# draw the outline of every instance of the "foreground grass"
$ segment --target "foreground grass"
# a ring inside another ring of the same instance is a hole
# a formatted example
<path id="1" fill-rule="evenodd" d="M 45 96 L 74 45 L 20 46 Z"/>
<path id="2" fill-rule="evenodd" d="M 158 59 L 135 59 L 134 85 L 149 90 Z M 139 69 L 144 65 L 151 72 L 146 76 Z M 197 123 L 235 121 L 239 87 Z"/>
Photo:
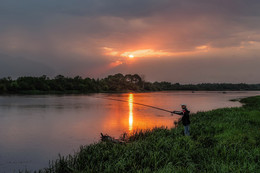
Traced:
<path id="1" fill-rule="evenodd" d="M 183 127 L 180 123 L 177 128 L 173 129 L 158 128 L 146 131 L 140 131 L 134 134 L 129 138 L 130 143 L 124 145 L 107 142 L 103 142 L 81 147 L 78 153 L 64 157 L 62 156 L 57 160 L 50 163 L 50 167 L 40 171 L 46 173 L 65 173 L 72 172 L 76 173 L 95 172 L 185 172 L 260 172 L 260 96 L 257 97 L 252 97 L 240 100 L 246 105 L 240 108 L 227 108 L 194 114 L 191 119 L 191 136 L 187 137 L 183 136 Z"/>

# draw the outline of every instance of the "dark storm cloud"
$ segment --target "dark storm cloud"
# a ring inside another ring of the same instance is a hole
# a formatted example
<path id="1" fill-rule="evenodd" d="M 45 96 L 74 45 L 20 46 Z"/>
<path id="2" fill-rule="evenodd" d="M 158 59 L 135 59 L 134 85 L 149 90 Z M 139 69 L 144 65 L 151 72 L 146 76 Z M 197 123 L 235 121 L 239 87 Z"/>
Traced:
<path id="1" fill-rule="evenodd" d="M 0 53 L 8 55 L 10 62 L 6 56 L 0 54 L 0 63 L 6 64 L 1 72 L 0 76 L 5 76 L 4 70 L 10 74 L 15 61 L 20 62 L 21 67 L 16 67 L 22 71 L 31 72 L 31 74 L 38 74 L 37 69 L 32 67 L 42 64 L 41 70 L 52 74 L 81 75 L 95 75 L 91 73 L 118 59 L 105 56 L 102 52 L 102 47 L 109 47 L 117 51 L 122 50 L 154 49 L 169 52 L 191 52 L 202 46 L 207 46 L 212 49 L 226 50 L 216 56 L 205 54 L 210 59 L 214 59 L 214 61 L 198 58 L 200 55 L 184 57 L 181 60 L 169 57 L 164 60 L 177 64 L 188 63 L 192 60 L 193 63 L 202 68 L 201 64 L 207 62 L 206 66 L 217 65 L 219 70 L 226 63 L 221 57 L 225 57 L 229 63 L 237 58 L 244 64 L 243 58 L 231 55 L 229 51 L 235 51 L 240 48 L 246 48 L 242 55 L 255 60 L 255 64 L 260 64 L 257 60 L 260 37 L 260 0 L 149 0 L 52 0 L 10 0 L 6 1 L 0 0 Z M 158 74 L 144 64 L 157 65 L 156 60 L 143 59 L 131 71 L 144 72 L 152 76 L 158 76 L 157 79 L 163 78 L 164 74 Z M 194 70 L 192 80 L 199 82 L 202 70 Z M 217 70 L 208 69 L 209 73 L 218 74 Z M 30 63 L 29 61 L 37 64 L 26 66 L 21 62 Z M 117 67 L 112 72 L 120 72 L 124 70 Z M 240 72 L 234 65 L 233 74 Z M 165 69 L 166 63 L 158 67 L 158 69 Z M 224 81 L 228 78 L 220 75 L 219 79 Z M 249 73 L 256 76 L 256 71 Z M 256 53 L 252 54 L 252 46 Z M 187 82 L 191 77 L 187 74 Z M 246 67 L 250 70 L 250 64 Z"/>
<path id="2" fill-rule="evenodd" d="M 0 54 L 1 59 L 0 60 L 0 71 L 1 77 L 5 77 L 10 76 L 14 77 L 27 76 L 29 75 L 40 76 L 44 74 L 48 75 L 52 75 L 54 70 L 47 66 L 21 57 L 12 57 L 2 54 Z M 32 70 L 34 73 L 32 74 Z"/>
<path id="3" fill-rule="evenodd" d="M 259 16 L 260 14 L 259 10 L 260 4 L 259 0 L 251 0 L 247 1 L 243 0 L 210 0 L 212 1 L 204 0 L 144 0 L 132 0 L 128 1 L 116 0 L 97 0 L 95 1 L 80 1 L 80 7 L 78 4 L 79 1 L 64 1 L 68 3 L 61 4 L 60 12 L 63 12 L 78 15 L 105 16 L 130 17 L 136 18 L 137 17 L 148 17 L 152 15 L 162 15 L 166 13 L 173 14 L 169 17 L 179 16 L 184 15 L 184 16 L 203 15 L 221 15 L 229 17 L 250 16 Z"/>
<path id="4" fill-rule="evenodd" d="M 86 1 L 78 0 L 64 0 L 60 1 L 54 0 L 27 0 L 23 1 L 15 0 L 10 0 L 6 1 L 1 1 L 0 12 L 1 15 L 6 15 L 20 17 L 26 17 L 31 16 L 32 19 L 35 16 L 44 16 L 48 17 L 54 14 L 65 13 L 73 15 L 96 16 L 113 16 L 125 18 L 130 17 L 134 18 L 141 17 L 149 17 L 153 15 L 157 15 L 162 16 L 165 14 L 173 14 L 170 16 L 164 16 L 165 17 L 174 17 L 191 16 L 195 17 L 198 15 L 213 15 L 230 17 L 234 17 L 259 16 L 260 14 L 259 10 L 260 4 L 259 0 L 251 0 L 247 1 L 243 0 L 210 0 L 212 1 L 204 0 L 130 0 L 131 1 L 123 0 L 84 0 Z"/>

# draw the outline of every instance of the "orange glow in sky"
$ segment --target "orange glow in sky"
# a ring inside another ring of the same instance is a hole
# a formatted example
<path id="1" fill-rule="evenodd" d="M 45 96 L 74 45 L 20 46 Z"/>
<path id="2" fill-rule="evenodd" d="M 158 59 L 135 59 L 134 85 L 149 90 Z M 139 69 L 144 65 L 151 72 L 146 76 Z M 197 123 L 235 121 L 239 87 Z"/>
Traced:
<path id="1" fill-rule="evenodd" d="M 123 62 L 119 60 L 114 62 L 113 62 L 108 65 L 110 66 L 108 67 L 113 68 L 119 65 L 123 64 Z"/>
<path id="2" fill-rule="evenodd" d="M 107 47 L 103 47 L 104 52 L 105 50 L 105 55 L 112 56 L 117 56 L 118 54 L 118 52 L 113 50 L 112 48 Z"/>
<path id="3" fill-rule="evenodd" d="M 131 59 L 135 58 L 134 57 L 134 55 L 130 54 L 128 57 Z"/>
<path id="4" fill-rule="evenodd" d="M 108 56 L 117 57 L 121 57 L 126 58 L 133 59 L 137 57 L 139 58 L 152 57 L 162 57 L 179 56 L 183 55 L 194 54 L 204 52 L 208 52 L 209 50 L 209 46 L 205 45 L 202 45 L 197 47 L 192 51 L 182 52 L 174 51 L 176 52 L 169 51 L 171 52 L 161 50 L 147 49 L 142 49 L 130 51 L 122 51 L 116 50 L 112 48 L 107 47 L 103 47 L 104 53 L 104 55 Z"/>
<path id="5" fill-rule="evenodd" d="M 125 57 L 130 57 L 128 58 L 135 57 L 149 57 L 164 56 L 168 56 L 172 54 L 172 53 L 159 50 L 159 51 L 151 49 L 140 49 L 142 50 L 138 50 L 126 52 L 121 53 L 120 56 Z"/>
<path id="6" fill-rule="evenodd" d="M 127 57 L 133 59 L 131 58 L 138 57 L 152 57 L 165 56 L 169 56 L 174 54 L 172 52 L 168 52 L 160 50 L 148 49 L 142 49 L 130 51 L 123 51 L 115 50 L 112 48 L 107 47 L 103 47 L 104 53 L 105 55 L 110 56 L 114 56 Z"/>

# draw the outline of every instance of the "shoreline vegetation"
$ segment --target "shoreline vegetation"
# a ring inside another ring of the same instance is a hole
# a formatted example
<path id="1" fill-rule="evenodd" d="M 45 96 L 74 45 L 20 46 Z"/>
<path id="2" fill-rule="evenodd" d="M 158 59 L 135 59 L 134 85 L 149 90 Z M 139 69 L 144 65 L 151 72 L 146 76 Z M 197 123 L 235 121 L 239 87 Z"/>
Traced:
<path id="1" fill-rule="evenodd" d="M 20 77 L 15 80 L 9 77 L 0 79 L 0 94 L 76 94 L 99 93 L 111 93 L 134 92 L 164 91 L 172 91 L 180 90 L 197 91 L 253 91 L 260 90 L 260 84 L 249 84 L 241 83 L 237 84 L 225 83 L 212 83 L 190 84 L 185 84 L 165 82 L 148 82 L 144 80 L 144 78 L 137 74 L 132 75 L 130 74 L 124 75 L 119 73 L 114 75 L 110 75 L 107 77 L 102 79 L 84 78 L 77 76 L 73 78 L 67 77 L 60 75 L 53 78 L 50 78 L 44 75 L 40 77 L 29 77 L 31 76 Z"/>
<path id="2" fill-rule="evenodd" d="M 59 156 L 59 159 L 50 162 L 49 167 L 38 171 L 38 173 L 70 173 L 105 172 L 194 172 L 259 172 L 260 168 L 260 135 L 259 131 L 260 123 L 260 96 L 246 98 L 239 100 L 244 106 L 237 108 L 226 108 L 218 109 L 206 112 L 199 112 L 191 116 L 191 137 L 183 136 L 183 125 L 179 122 L 176 128 L 169 129 L 161 127 L 150 130 L 137 131 L 126 138 L 124 134 L 123 140 L 127 140 L 126 144 L 101 141 L 90 145 L 80 147 L 79 151 L 72 155 L 64 156 Z"/>

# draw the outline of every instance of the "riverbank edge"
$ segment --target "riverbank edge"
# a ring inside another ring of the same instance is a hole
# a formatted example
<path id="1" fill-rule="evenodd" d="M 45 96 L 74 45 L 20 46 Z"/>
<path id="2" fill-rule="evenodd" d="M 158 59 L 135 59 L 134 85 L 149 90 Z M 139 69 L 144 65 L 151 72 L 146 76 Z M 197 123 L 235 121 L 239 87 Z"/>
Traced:
<path id="1" fill-rule="evenodd" d="M 259 162 L 260 160 L 260 136 L 259 132 L 260 122 L 260 96 L 247 97 L 240 100 L 243 106 L 238 108 L 225 108 L 204 112 L 199 112 L 191 116 L 191 136 L 187 137 L 183 136 L 183 127 L 179 121 L 177 128 L 168 129 L 163 127 L 150 130 L 140 131 L 134 133 L 127 138 L 127 144 L 119 144 L 111 142 L 100 142 L 93 144 L 80 147 L 79 151 L 72 155 L 64 156 L 59 156 L 59 159 L 50 162 L 49 168 L 43 169 L 37 172 L 59 173 L 74 172 L 135 172 L 199 172 L 256 172 L 260 170 Z"/>
<path id="2" fill-rule="evenodd" d="M 216 92 L 224 94 L 226 94 L 230 92 L 254 92 L 260 91 L 260 90 L 195 90 L 197 91 L 191 90 L 162 90 L 158 91 L 122 91 L 118 92 L 114 91 L 108 92 L 76 92 L 71 91 L 67 92 L 53 91 L 49 92 L 39 91 L 35 91 L 12 93 L 0 93 L 0 96 L 41 96 L 49 96 L 47 95 L 53 96 L 57 95 L 58 96 L 64 96 L 79 95 L 83 95 L 90 96 L 96 94 L 123 94 L 136 93 L 134 94 L 143 93 L 148 93 L 167 92 L 189 92 L 193 93 L 200 92 Z M 240 98 L 236 99 L 232 99 L 228 101 L 240 101 Z"/>
<path id="3" fill-rule="evenodd" d="M 138 91 L 127 90 L 123 91 L 109 91 L 91 92 L 81 92 L 76 90 L 74 91 L 45 91 L 35 90 L 32 90 L 28 91 L 11 92 L 7 93 L 0 93 L 0 96 L 25 95 L 82 95 L 101 94 L 113 94 L 132 93 L 146 93 L 157 92 L 161 92 L 176 91 L 181 92 L 185 91 L 194 93 L 203 91 L 206 92 L 221 92 L 224 94 L 226 94 L 228 92 L 239 92 L 256 91 L 260 91 L 260 90 L 164 90 L 144 91 L 146 90 Z"/>

